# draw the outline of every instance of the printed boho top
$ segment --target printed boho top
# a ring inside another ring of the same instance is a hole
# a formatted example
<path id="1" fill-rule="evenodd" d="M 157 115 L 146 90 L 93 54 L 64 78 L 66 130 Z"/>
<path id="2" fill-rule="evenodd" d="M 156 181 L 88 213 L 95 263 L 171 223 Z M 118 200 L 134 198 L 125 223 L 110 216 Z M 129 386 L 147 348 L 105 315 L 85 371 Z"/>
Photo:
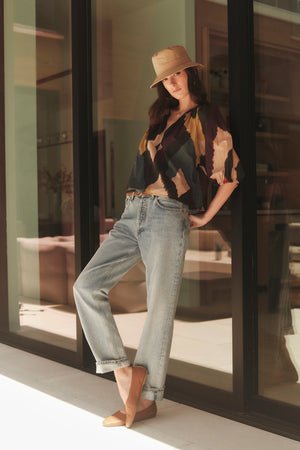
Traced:
<path id="1" fill-rule="evenodd" d="M 135 191 L 152 195 L 163 196 L 178 200 L 188 205 L 191 210 L 204 208 L 207 186 L 210 180 L 220 185 L 229 182 L 239 182 L 243 177 L 243 171 L 238 157 L 233 148 L 232 138 L 216 105 L 206 104 L 194 108 L 184 114 L 173 124 L 166 128 L 168 116 L 166 116 L 161 124 L 149 128 L 142 139 L 133 169 L 129 181 L 127 193 Z"/>

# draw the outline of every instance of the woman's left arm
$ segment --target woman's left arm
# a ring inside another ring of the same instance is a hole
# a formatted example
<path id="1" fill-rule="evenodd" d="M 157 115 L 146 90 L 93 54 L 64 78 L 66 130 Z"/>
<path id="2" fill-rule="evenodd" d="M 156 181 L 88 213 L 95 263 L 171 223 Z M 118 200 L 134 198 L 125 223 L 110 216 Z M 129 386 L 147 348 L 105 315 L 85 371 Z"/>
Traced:
<path id="1" fill-rule="evenodd" d="M 203 214 L 195 215 L 190 215 L 191 228 L 201 227 L 205 225 L 213 218 L 230 196 L 239 183 L 237 182 L 229 182 L 222 185 L 220 185 L 215 196 L 211 202 L 207 210 Z"/>

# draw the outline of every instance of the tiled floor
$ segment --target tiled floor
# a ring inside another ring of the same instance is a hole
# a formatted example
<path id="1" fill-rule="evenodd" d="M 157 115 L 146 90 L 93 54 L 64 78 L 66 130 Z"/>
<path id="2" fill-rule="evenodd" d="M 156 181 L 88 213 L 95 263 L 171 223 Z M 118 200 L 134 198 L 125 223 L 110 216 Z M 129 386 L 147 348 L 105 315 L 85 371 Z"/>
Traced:
<path id="1" fill-rule="evenodd" d="M 159 403 L 159 414 L 157 418 L 135 424 L 131 430 L 124 427 L 109 429 L 101 426 L 101 419 L 120 408 L 120 403 L 115 384 L 102 378 L 0 344 L 0 397 L 1 401 L 0 416 L 1 429 L 0 440 L 0 450 L 48 450 L 131 449 L 144 449 L 232 450 L 300 450 L 300 443 L 251 427 L 195 409 L 166 400 Z"/>

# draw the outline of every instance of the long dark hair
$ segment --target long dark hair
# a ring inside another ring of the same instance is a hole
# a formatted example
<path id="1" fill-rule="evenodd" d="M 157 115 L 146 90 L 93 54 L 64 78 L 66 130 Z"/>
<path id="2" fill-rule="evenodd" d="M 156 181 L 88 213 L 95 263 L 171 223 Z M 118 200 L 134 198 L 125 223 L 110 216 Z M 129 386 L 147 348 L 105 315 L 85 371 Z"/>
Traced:
<path id="1" fill-rule="evenodd" d="M 150 127 L 161 123 L 166 115 L 169 114 L 170 110 L 175 109 L 179 105 L 179 101 L 172 96 L 165 88 L 162 82 L 159 82 L 156 87 L 158 95 L 158 97 L 154 103 L 150 107 L 148 111 L 150 122 Z M 199 105 L 207 103 L 207 95 L 203 84 L 200 79 L 198 70 L 194 67 L 190 67 L 185 70 L 188 76 L 188 88 L 191 95 L 194 101 Z"/>

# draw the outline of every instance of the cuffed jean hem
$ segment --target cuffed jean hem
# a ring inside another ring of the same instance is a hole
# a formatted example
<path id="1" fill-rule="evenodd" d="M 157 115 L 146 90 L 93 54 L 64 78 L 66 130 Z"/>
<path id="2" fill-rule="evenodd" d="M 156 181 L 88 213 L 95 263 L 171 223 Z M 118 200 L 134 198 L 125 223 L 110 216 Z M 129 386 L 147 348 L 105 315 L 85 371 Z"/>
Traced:
<path id="1" fill-rule="evenodd" d="M 149 389 L 144 389 L 141 394 L 141 397 L 145 399 L 158 401 L 163 400 L 164 396 L 164 390 L 160 390 L 156 389 L 153 390 Z"/>
<path id="2" fill-rule="evenodd" d="M 102 374 L 105 373 L 124 367 L 130 366 L 131 364 L 129 360 L 127 359 L 123 359 L 125 360 L 113 360 L 98 362 L 96 362 L 96 373 Z"/>

